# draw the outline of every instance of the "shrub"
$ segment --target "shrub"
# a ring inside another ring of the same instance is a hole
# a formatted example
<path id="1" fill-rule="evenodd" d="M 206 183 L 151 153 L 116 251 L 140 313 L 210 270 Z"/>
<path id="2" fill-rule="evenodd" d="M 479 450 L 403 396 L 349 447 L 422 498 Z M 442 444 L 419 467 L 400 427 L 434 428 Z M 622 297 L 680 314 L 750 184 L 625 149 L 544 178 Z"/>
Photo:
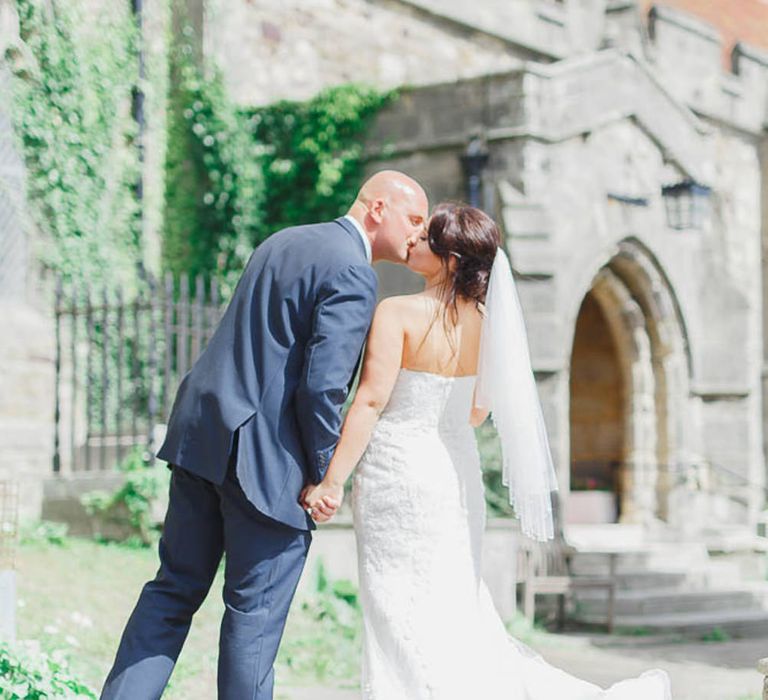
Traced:
<path id="1" fill-rule="evenodd" d="M 125 482 L 114 492 L 95 491 L 84 494 L 81 500 L 88 513 L 107 522 L 119 525 L 127 525 L 136 540 L 126 539 L 129 544 L 136 541 L 144 546 L 148 546 L 156 540 L 160 531 L 160 511 L 169 487 L 170 473 L 163 464 L 149 465 L 140 449 L 136 449 L 120 464 L 120 469 L 125 475 Z M 105 534 L 100 531 L 98 535 Z"/>
<path id="2" fill-rule="evenodd" d="M 28 524 L 21 529 L 20 539 L 23 544 L 49 544 L 59 546 L 65 545 L 69 527 L 66 523 L 63 523 L 43 520 L 38 522 Z"/>
<path id="3" fill-rule="evenodd" d="M 45 699 L 72 700 L 97 699 L 95 692 L 72 675 L 65 659 L 61 653 L 56 652 L 50 655 L 40 651 L 34 644 L 17 644 L 12 646 L 3 642 L 0 646 L 0 697 L 4 700 L 41 700 Z"/>

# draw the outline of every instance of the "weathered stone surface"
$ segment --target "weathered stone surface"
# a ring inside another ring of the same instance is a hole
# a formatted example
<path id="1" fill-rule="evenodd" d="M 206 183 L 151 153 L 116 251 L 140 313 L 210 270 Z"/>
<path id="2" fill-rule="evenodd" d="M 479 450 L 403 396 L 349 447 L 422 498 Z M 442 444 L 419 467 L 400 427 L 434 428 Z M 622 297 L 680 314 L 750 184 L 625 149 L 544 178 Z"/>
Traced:
<path id="1" fill-rule="evenodd" d="M 0 301 L 0 317 L 3 321 L 3 332 L 0 336 L 0 479 L 9 479 L 19 482 L 21 511 L 22 518 L 39 518 L 42 499 L 42 481 L 51 472 L 53 455 L 54 361 L 53 327 L 50 320 L 25 303 L 20 302 Z"/>
<path id="2" fill-rule="evenodd" d="M 574 458 L 574 443 L 587 437 L 568 409 L 574 335 L 583 299 L 595 286 L 601 270 L 611 270 L 611 285 L 599 299 L 618 358 L 624 402 L 619 443 L 611 459 L 625 463 L 622 479 L 622 519 L 648 523 L 669 513 L 686 501 L 670 491 L 694 461 L 703 462 L 710 481 L 690 486 L 702 492 L 704 508 L 692 511 L 701 527 L 713 522 L 750 524 L 762 500 L 759 489 L 745 490 L 745 484 L 764 484 L 760 421 L 762 320 L 760 256 L 761 224 L 760 162 L 754 140 L 732 131 L 707 127 L 659 84 L 646 66 L 617 53 L 605 54 L 463 83 L 413 89 L 382 115 L 369 145 L 382 154 L 372 167 L 418 163 L 416 173 L 436 200 L 450 190 L 447 173 L 460 178 L 461 134 L 465 145 L 474 132 L 485 135 L 490 155 L 486 186 L 493 188 L 495 211 L 503 224 L 513 265 L 523 274 L 519 282 L 535 368 L 563 375 L 565 392 L 544 399 L 548 425 L 561 470 Z M 714 186 L 710 214 L 698 229 L 679 231 L 668 227 L 661 186 L 692 176 Z M 488 104 L 491 83 L 496 95 L 510 94 L 507 118 L 500 98 L 492 110 L 481 109 L 481 124 L 464 120 L 463 100 L 451 103 L 450 94 L 469 95 Z M 385 133 L 402 146 L 393 160 L 383 147 Z M 398 128 L 401 111 L 406 123 L 419 123 L 410 141 Z M 594 411 L 603 411 L 607 405 L 593 392 Z M 723 469 L 734 473 L 740 484 L 726 483 Z M 611 431 L 599 421 L 602 438 Z M 601 452 L 594 446 L 580 452 Z M 495 128 L 505 122 L 515 128 Z"/>
<path id="3" fill-rule="evenodd" d="M 385 87 L 436 82 L 496 71 L 516 65 L 519 60 L 507 41 L 482 32 L 476 32 L 460 22 L 453 22 L 409 3 L 391 1 L 371 3 L 360 0 L 257 0 L 229 0 L 213 4 L 209 11 L 205 32 L 207 54 L 217 60 L 237 102 L 248 105 L 261 104 L 284 98 L 304 100 L 326 86 L 343 82 L 360 81 Z"/>
<path id="4" fill-rule="evenodd" d="M 16 637 L 16 611 L 17 597 L 16 572 L 12 570 L 0 570 L 0 640 L 8 642 L 14 642 Z"/>

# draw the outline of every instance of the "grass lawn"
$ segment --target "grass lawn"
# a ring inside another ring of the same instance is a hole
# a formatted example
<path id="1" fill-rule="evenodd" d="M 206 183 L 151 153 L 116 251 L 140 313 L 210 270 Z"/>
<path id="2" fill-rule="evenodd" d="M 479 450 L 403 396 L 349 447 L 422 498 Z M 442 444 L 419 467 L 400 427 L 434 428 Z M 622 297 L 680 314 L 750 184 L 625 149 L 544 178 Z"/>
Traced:
<path id="1" fill-rule="evenodd" d="M 18 636 L 20 640 L 37 640 L 45 651 L 63 650 L 70 661 L 72 674 L 98 691 L 111 665 L 123 627 L 133 608 L 143 583 L 153 577 L 158 564 L 156 548 L 140 549 L 73 538 L 64 538 L 59 545 L 43 540 L 21 544 L 18 557 Z M 307 572 L 316 579 L 293 604 L 276 665 L 276 700 L 295 697 L 296 686 L 312 686 L 301 697 L 324 688 L 358 688 L 362 621 L 355 587 L 346 580 L 328 581 L 321 564 L 317 572 Z M 209 700 L 216 697 L 216 671 L 219 624 L 223 610 L 221 599 L 222 576 L 220 572 L 206 601 L 196 617 L 164 698 L 171 700 Z M 521 615 L 507 626 L 515 637 L 535 646 L 551 644 L 555 637 L 529 627 Z"/>
<path id="2" fill-rule="evenodd" d="M 144 582 L 153 576 L 157 566 L 156 549 L 135 549 L 118 545 L 106 545 L 87 540 L 67 538 L 62 545 L 31 543 L 20 546 L 18 561 L 18 638 L 39 640 L 46 650 L 64 649 L 70 659 L 73 673 L 86 683 L 98 690 L 111 665 L 122 630 Z M 360 635 L 356 593 L 342 582 L 335 584 L 321 581 L 318 593 L 294 603 L 277 665 L 277 699 L 281 685 L 315 685 L 354 687 L 357 683 Z M 216 697 L 215 685 L 219 623 L 222 612 L 221 594 L 222 578 L 220 574 L 203 606 L 197 614 L 165 697 L 171 700 L 209 700 Z"/>

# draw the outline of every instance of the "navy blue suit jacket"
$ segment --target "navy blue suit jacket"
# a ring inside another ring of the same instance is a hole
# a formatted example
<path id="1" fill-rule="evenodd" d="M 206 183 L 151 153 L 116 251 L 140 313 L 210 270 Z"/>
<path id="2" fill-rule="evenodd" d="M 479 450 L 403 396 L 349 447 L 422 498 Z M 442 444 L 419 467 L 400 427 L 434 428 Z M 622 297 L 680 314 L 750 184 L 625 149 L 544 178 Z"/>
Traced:
<path id="1" fill-rule="evenodd" d="M 342 408 L 372 319 L 376 298 L 377 278 L 365 255 L 364 244 L 351 222 L 339 218 L 332 222 L 288 228 L 272 235 L 253 252 L 222 319 L 208 345 L 182 381 L 176 395 L 165 440 L 157 456 L 217 484 L 223 483 L 231 456 L 235 456 L 238 479 L 249 501 L 266 516 L 299 529 L 312 529 L 314 524 L 297 501 L 305 483 L 321 481 L 339 438 Z"/>

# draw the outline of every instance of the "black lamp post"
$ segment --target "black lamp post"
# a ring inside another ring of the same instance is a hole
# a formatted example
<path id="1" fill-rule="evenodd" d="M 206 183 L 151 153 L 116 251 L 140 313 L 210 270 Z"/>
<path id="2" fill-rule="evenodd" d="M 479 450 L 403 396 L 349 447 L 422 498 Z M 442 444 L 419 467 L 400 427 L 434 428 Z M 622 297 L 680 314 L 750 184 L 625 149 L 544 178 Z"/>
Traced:
<path id="1" fill-rule="evenodd" d="M 481 195 L 482 173 L 489 159 L 489 155 L 486 147 L 483 141 L 478 137 L 473 137 L 470 141 L 461 159 L 466 177 L 467 197 L 469 204 L 474 207 L 481 207 Z"/>
<path id="2" fill-rule="evenodd" d="M 696 229 L 701 227 L 709 212 L 711 188 L 689 179 L 678 183 L 661 187 L 664 199 L 667 221 L 670 227 L 677 230 Z"/>

